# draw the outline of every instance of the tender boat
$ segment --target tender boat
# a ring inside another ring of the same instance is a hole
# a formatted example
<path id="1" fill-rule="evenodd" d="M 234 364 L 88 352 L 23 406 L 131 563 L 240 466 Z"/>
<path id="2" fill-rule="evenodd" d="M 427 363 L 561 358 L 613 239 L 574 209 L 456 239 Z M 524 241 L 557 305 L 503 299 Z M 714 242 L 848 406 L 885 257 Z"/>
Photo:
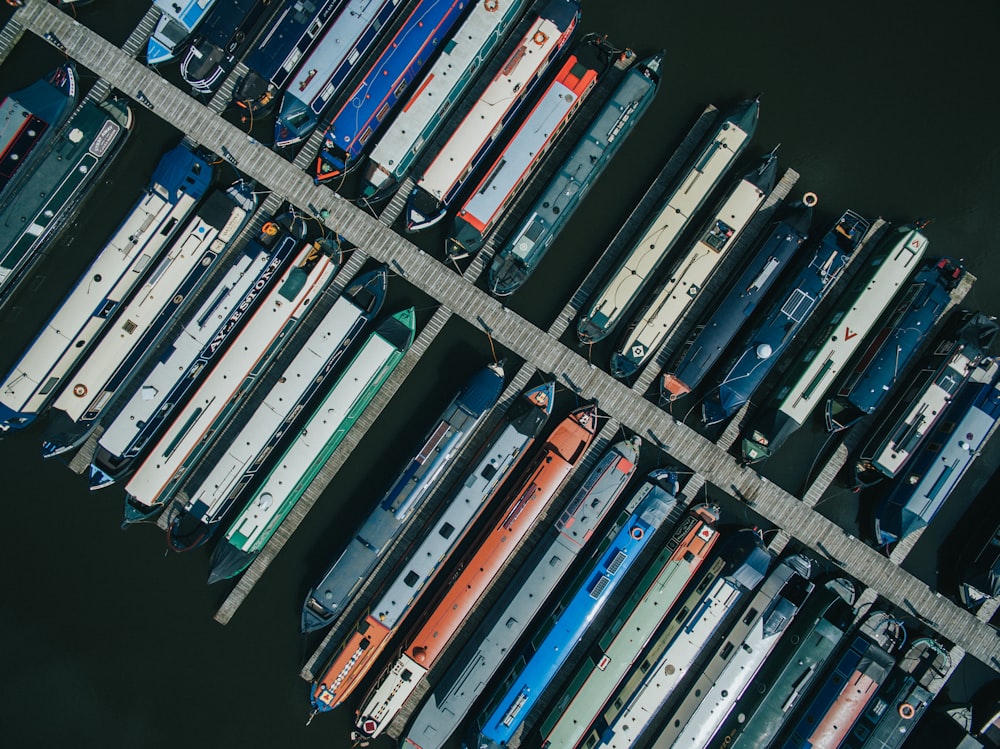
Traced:
<path id="1" fill-rule="evenodd" d="M 129 107 L 120 100 L 113 99 L 97 104 L 87 100 L 75 111 L 55 136 L 44 153 L 31 160 L 31 170 L 0 202 L 0 307 L 4 306 L 33 265 L 38 261 L 44 248 L 54 240 L 80 202 L 87 196 L 104 168 L 118 153 L 132 127 L 133 115 Z"/>
<path id="2" fill-rule="evenodd" d="M 230 441 L 223 454 L 216 454 L 207 476 L 187 490 L 183 508 L 172 517 L 168 529 L 168 545 L 175 550 L 182 551 L 200 546 L 216 531 L 221 520 L 265 464 L 269 456 L 337 366 L 350 347 L 382 307 L 387 289 L 387 269 L 383 266 L 352 281 L 344 290 L 275 382 L 236 436 Z"/>
<path id="3" fill-rule="evenodd" d="M 820 240 L 818 249 L 806 266 L 800 270 L 786 293 L 770 306 L 764 321 L 749 337 L 747 343 L 703 406 L 703 419 L 706 424 L 712 425 L 730 418 L 748 402 L 794 338 L 809 320 L 821 301 L 826 298 L 836 285 L 870 227 L 867 220 L 849 209 Z"/>
<path id="4" fill-rule="evenodd" d="M 323 182 L 345 174 L 357 165 L 370 140 L 392 116 L 410 86 L 416 82 L 438 47 L 451 43 L 451 34 L 467 7 L 466 0 L 418 0 L 388 45 L 335 115 L 326 131 L 316 164 L 315 180 Z M 328 95 L 323 102 L 312 102 L 293 129 L 283 126 L 281 114 L 276 124 L 276 144 L 301 140 L 314 129 L 320 112 L 330 100 Z"/>
<path id="5" fill-rule="evenodd" d="M 825 394 L 858 350 L 902 288 L 908 276 L 918 268 L 929 244 L 928 239 L 915 226 L 903 226 L 890 233 L 871 254 L 853 285 L 841 298 L 825 325 L 801 358 L 799 364 L 791 369 L 769 404 L 754 418 L 742 441 L 743 461 L 748 464 L 766 460 L 803 424 L 822 401 Z"/>
<path id="6" fill-rule="evenodd" d="M 462 571 L 451 582 L 436 605 L 428 607 L 425 621 L 419 630 L 402 645 L 401 653 L 380 681 L 407 682 L 431 667 L 437 657 L 464 622 L 472 609 L 563 484 L 592 441 L 597 425 L 596 406 L 582 406 L 574 411 L 556 428 L 528 466 L 521 482 L 505 496 L 511 500 L 496 526 L 486 534 L 462 566 Z M 364 633 L 355 631 L 333 659 L 314 679 L 311 700 L 315 712 L 327 712 L 339 705 L 359 686 L 361 679 L 375 662 L 365 655 L 369 649 Z M 366 663 L 366 669 L 353 668 L 358 659 Z"/>
<path id="7" fill-rule="evenodd" d="M 610 511 L 636 469 L 635 462 L 640 443 L 638 437 L 614 444 L 592 470 L 570 499 L 555 526 L 549 529 L 526 561 L 520 564 L 515 579 L 508 585 L 497 603 L 491 607 L 476 632 L 436 685 L 432 685 L 430 698 L 411 724 L 406 741 L 410 745 L 428 747 L 439 746 L 457 730 L 462 719 L 479 695 L 480 686 L 489 682 L 575 560 Z M 419 677 L 403 683 L 388 679 L 381 684 L 398 686 L 398 691 L 386 692 L 380 684 L 370 692 L 358 713 L 360 730 L 372 736 L 380 735 L 419 687 L 426 672 L 420 670 Z M 652 474 L 636 495 L 641 499 L 654 493 L 666 502 L 676 495 L 676 475 L 664 468 Z"/>
<path id="8" fill-rule="evenodd" d="M 298 66 L 298 72 L 285 90 L 274 126 L 274 147 L 290 146 L 305 140 L 315 129 L 324 111 L 338 94 L 339 88 L 354 71 L 359 62 L 380 37 L 382 31 L 391 23 L 404 4 L 401 0 L 349 0 L 345 7 L 328 27 L 309 55 Z M 369 104 L 363 100 L 353 102 L 354 106 Z M 388 82 L 378 81 L 383 86 Z"/>
<path id="9" fill-rule="evenodd" d="M 154 348 L 166 333 L 169 323 L 177 316 L 179 303 L 197 288 L 226 247 L 236 238 L 256 208 L 253 185 L 240 181 L 224 192 L 217 192 L 209 197 L 183 230 L 177 234 L 174 242 L 118 317 L 115 324 L 92 350 L 78 370 L 64 381 L 62 389 L 53 403 L 42 446 L 43 457 L 52 457 L 74 449 L 84 442 L 97 425 L 116 395 L 122 391 L 154 352 Z"/>
<path id="10" fill-rule="evenodd" d="M 317 630 L 333 622 L 342 612 L 355 593 L 373 572 L 381 556 L 407 527 L 407 522 L 432 494 L 448 467 L 458 456 L 471 439 L 501 395 L 504 377 L 503 364 L 497 363 L 483 368 L 456 394 L 429 431 L 414 455 L 407 461 L 358 532 L 307 596 L 301 611 L 301 629 L 303 633 Z M 456 518 L 463 518 L 462 512 L 479 512 L 488 502 L 502 479 L 471 480 L 475 473 L 471 471 L 450 500 L 455 507 Z M 543 423 L 551 407 L 551 386 L 525 393 L 526 423 Z M 531 428 L 520 433 L 528 440 L 533 436 Z M 507 463 L 497 462 L 490 465 L 500 469 Z M 454 528 L 464 527 L 451 522 Z M 471 515 L 465 520 L 472 523 Z"/>
<path id="11" fill-rule="evenodd" d="M 733 281 L 726 295 L 715 303 L 715 311 L 699 329 L 693 340 L 687 344 L 675 367 L 662 376 L 660 384 L 662 394 L 668 401 L 674 401 L 698 387 L 746 322 L 793 259 L 807 236 L 816 199 L 814 195 L 808 193 L 801 202 L 792 207 L 784 218 L 774 224 L 745 266 L 742 274 Z"/>
<path id="12" fill-rule="evenodd" d="M 568 43 L 577 25 L 580 14 L 578 0 L 550 0 L 543 7 L 519 44 L 455 130 L 445 145 L 417 182 L 406 203 L 406 230 L 411 233 L 425 229 L 443 220 L 465 184 L 473 177 L 494 144 L 504 138 L 521 104 L 529 98 L 543 74 Z"/>
<path id="13" fill-rule="evenodd" d="M 149 186 L 115 233 L 23 354 L 0 386 L 0 428 L 21 428 L 32 422 L 58 392 L 63 381 L 96 342 L 179 228 L 206 192 L 212 180 L 212 168 L 203 158 L 185 147 L 179 146 L 165 154 L 154 171 Z"/>
<path id="14" fill-rule="evenodd" d="M 591 126 L 558 169 L 529 210 L 526 218 L 492 260 L 489 271 L 488 289 L 497 297 L 511 295 L 525 283 L 574 213 L 583 199 L 648 109 L 658 91 L 663 53 L 658 53 L 632 67 L 593 120 Z"/>
<path id="15" fill-rule="evenodd" d="M 759 98 L 743 103 L 725 118 L 709 137 L 665 202 L 663 208 L 650 219 L 641 235 L 578 322 L 577 334 L 582 343 L 594 343 L 607 337 L 638 300 L 695 215 L 727 173 L 750 140 L 756 128 L 759 112 Z"/>
<path id="16" fill-rule="evenodd" d="M 312 303 L 328 286 L 339 264 L 340 257 L 339 246 L 333 241 L 308 243 L 244 324 L 240 336 L 247 343 L 242 347 L 231 347 L 224 365 L 213 370 L 174 418 L 126 485 L 125 525 L 148 519 L 157 514 L 178 489 L 181 482 L 202 458 L 207 447 L 206 435 L 223 428 L 231 417 L 243 394 L 273 359 L 282 341 L 286 340 L 312 307 Z"/>
<path id="17" fill-rule="evenodd" d="M 754 169 L 742 178 L 723 200 L 714 216 L 703 226 L 697 240 L 677 259 L 663 285 L 655 291 L 652 298 L 630 326 L 623 343 L 612 356 L 610 368 L 613 375 L 620 378 L 633 377 L 653 357 L 682 320 L 685 313 L 698 298 L 702 290 L 710 281 L 774 186 L 777 167 L 776 156 L 772 153 L 759 168 Z"/>
<path id="18" fill-rule="evenodd" d="M 412 344 L 415 334 L 416 318 L 414 308 L 406 308 L 380 323 L 341 372 L 327 394 L 288 446 L 214 550 L 209 582 L 238 574 L 255 559 L 325 465 L 393 372 Z"/>
<path id="19" fill-rule="evenodd" d="M 26 88 L 6 95 L 0 103 L 0 201 L 4 198 L 7 187 L 26 163 L 31 163 L 31 154 L 43 152 L 46 145 L 73 111 L 78 98 L 78 92 L 75 66 L 71 63 L 66 63 Z"/>
<path id="20" fill-rule="evenodd" d="M 475 3 L 452 37 L 461 43 L 446 44 L 416 90 L 412 91 L 401 110 L 375 143 L 365 169 L 362 195 L 371 202 L 391 193 L 406 176 L 450 114 L 504 39 L 505 35 L 528 5 L 528 0 L 482 0 Z"/>

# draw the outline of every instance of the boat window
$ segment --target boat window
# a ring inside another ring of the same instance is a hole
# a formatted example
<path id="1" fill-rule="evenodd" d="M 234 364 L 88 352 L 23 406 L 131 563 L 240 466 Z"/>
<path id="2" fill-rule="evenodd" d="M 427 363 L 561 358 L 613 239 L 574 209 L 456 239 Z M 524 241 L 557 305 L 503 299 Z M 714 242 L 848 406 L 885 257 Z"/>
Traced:
<path id="1" fill-rule="evenodd" d="M 946 421 L 942 423 L 940 429 L 940 433 L 946 435 L 951 434 L 954 430 L 956 426 L 956 421 Z"/>
<path id="2" fill-rule="evenodd" d="M 46 395 L 50 393 L 58 382 L 60 378 L 57 376 L 55 377 L 50 377 L 44 386 L 39 392 L 40 395 Z"/>
<path id="3" fill-rule="evenodd" d="M 454 531 L 454 526 L 446 522 L 441 527 L 439 530 L 439 534 L 446 539 L 450 537 Z"/>
<path id="4" fill-rule="evenodd" d="M 450 39 L 446 44 L 443 53 L 445 55 L 449 55 L 453 49 L 457 46 L 457 42 L 454 39 Z"/>
<path id="5" fill-rule="evenodd" d="M 359 143 L 364 145 L 372 135 L 372 131 L 370 127 L 366 127 L 359 137 Z"/>
<path id="6" fill-rule="evenodd" d="M 743 623 L 749 626 L 758 613 L 756 609 L 751 608 L 743 619 Z"/>
<path id="7" fill-rule="evenodd" d="M 549 563 L 551 567 L 558 567 L 561 563 L 561 558 L 557 555 L 553 555 L 550 559 Z"/>
<path id="8" fill-rule="evenodd" d="M 419 574 L 415 571 L 411 570 L 404 579 L 404 584 L 408 587 L 413 587 L 417 583 L 420 578 Z"/>
<path id="9" fill-rule="evenodd" d="M 405 80 L 401 81 L 394 92 L 394 95 L 397 99 L 401 97 L 403 93 L 406 89 L 409 81 Z"/>
<path id="10" fill-rule="evenodd" d="M 163 236 L 166 236 L 170 234 L 177 223 L 178 219 L 172 217 L 164 226 L 159 233 Z"/>
<path id="11" fill-rule="evenodd" d="M 376 113 L 375 118 L 378 122 L 382 122 L 388 114 L 390 110 L 390 106 L 388 102 L 386 102 L 380 107 Z"/>
<path id="12" fill-rule="evenodd" d="M 133 333 L 137 328 L 137 324 L 131 320 L 126 320 L 122 326 L 122 330 L 129 334 Z"/>
<path id="13" fill-rule="evenodd" d="M 487 480 L 491 480 L 495 476 L 497 472 L 497 468 L 493 464 L 489 464 L 483 468 L 480 474 L 483 478 Z"/>
<path id="14" fill-rule="evenodd" d="M 732 642 L 727 642 L 724 646 L 720 652 L 720 656 L 723 660 L 727 659 L 732 652 L 734 648 Z"/>

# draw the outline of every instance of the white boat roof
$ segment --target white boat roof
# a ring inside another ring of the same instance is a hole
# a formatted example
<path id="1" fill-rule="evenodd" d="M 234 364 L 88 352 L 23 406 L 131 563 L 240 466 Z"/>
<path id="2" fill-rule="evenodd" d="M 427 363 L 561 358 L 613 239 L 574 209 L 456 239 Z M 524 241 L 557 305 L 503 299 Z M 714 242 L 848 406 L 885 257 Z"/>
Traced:
<path id="1" fill-rule="evenodd" d="M 371 24 L 376 15 L 386 4 L 399 5 L 404 0 L 352 0 L 340 11 L 335 21 L 330 25 L 314 48 L 299 66 L 296 75 L 287 87 L 285 95 L 300 100 L 319 114 L 331 100 L 335 90 L 330 79 L 354 48 L 358 40 Z M 323 101 L 317 107 L 312 106 L 318 97 Z"/>
<path id="2" fill-rule="evenodd" d="M 414 91 L 372 151 L 370 161 L 398 178 L 411 166 L 416 157 L 453 107 L 466 87 L 501 40 L 506 29 L 519 15 L 528 0 L 496 0 L 499 7 L 491 12 L 485 2 L 478 2 L 444 48 L 418 88 Z"/>
<path id="3" fill-rule="evenodd" d="M 211 471 L 197 488 L 189 492 L 189 500 L 185 507 L 190 510 L 197 502 L 205 505 L 204 516 L 211 516 L 227 502 L 233 489 L 288 416 L 290 409 L 296 405 L 329 359 L 331 352 L 336 351 L 364 313 L 350 299 L 339 297 L 264 398 L 238 435 L 230 442 L 224 454 L 218 457 Z"/>
<path id="4" fill-rule="evenodd" d="M 94 338 L 109 323 L 104 311 L 108 304 L 120 304 L 129 294 L 172 234 L 160 232 L 170 221 L 186 218 L 197 201 L 184 192 L 175 204 L 155 189 L 147 192 L 87 270 L 56 312 L 48 321 L 0 388 L 0 402 L 16 411 L 38 412 L 51 397 L 62 379 L 89 348 Z"/>
<path id="5" fill-rule="evenodd" d="M 622 354 L 640 360 L 654 351 L 680 321 L 684 313 L 700 293 L 764 200 L 767 194 L 747 179 L 742 179 L 707 225 L 701 235 L 676 265 L 667 281 L 643 312 L 621 350 Z"/>
<path id="6" fill-rule="evenodd" d="M 206 254 L 215 251 L 214 243 L 223 227 L 210 224 L 204 215 L 195 216 L 177 236 L 171 247 L 124 310 L 119 313 L 116 324 L 108 330 L 97 346 L 93 348 L 84 363 L 68 381 L 63 391 L 54 402 L 53 408 L 62 410 L 76 423 L 87 411 L 103 409 L 113 393 L 105 391 L 109 381 L 165 308 L 169 306 L 178 290 L 193 269 L 206 259 Z M 215 256 L 209 256 L 214 262 Z"/>
<path id="7" fill-rule="evenodd" d="M 458 213 L 457 220 L 467 221 L 478 230 L 485 232 L 498 217 L 512 193 L 518 188 L 526 174 L 544 153 L 547 145 L 562 124 L 575 109 L 579 97 L 563 82 L 557 79 L 549 86 L 528 117 L 508 143 Z M 580 75 L 568 74 L 574 77 L 582 77 L 587 69 L 580 66 Z"/>
<path id="8" fill-rule="evenodd" d="M 183 477 L 201 457 L 203 436 L 210 430 L 222 428 L 229 415 L 229 407 L 250 374 L 274 353 L 285 332 L 310 309 L 309 305 L 330 279 L 335 268 L 333 261 L 323 254 L 307 272 L 299 266 L 314 249 L 311 244 L 303 249 L 291 268 L 285 273 L 256 310 L 223 356 L 184 407 L 173 419 L 170 426 L 128 482 L 126 492 L 138 502 L 150 507 L 164 503 L 178 487 Z"/>
<path id="9" fill-rule="evenodd" d="M 592 319 L 598 311 L 608 318 L 605 328 L 612 327 L 637 293 L 665 258 L 705 200 L 731 165 L 750 135 L 729 120 L 729 127 L 719 130 L 716 137 L 700 154 L 694 165 L 670 196 L 660 211 L 649 223 L 643 234 L 633 246 L 620 267 L 606 285 L 588 315 Z"/>
<path id="10" fill-rule="evenodd" d="M 711 662 L 702 666 L 703 671 L 694 689 L 690 689 L 683 705 L 675 710 L 670 724 L 657 740 L 656 748 L 667 746 L 671 735 L 677 734 L 669 746 L 688 747 L 708 746 L 713 735 L 776 646 L 798 610 L 798 606 L 783 595 L 785 585 L 797 571 L 786 562 L 782 562 L 772 571 L 748 606 L 748 614 L 731 629 L 717 649 Z M 743 625 L 749 625 L 749 631 L 743 631 Z M 678 731 L 677 723 L 685 721 L 682 725 Z"/>
<path id="11" fill-rule="evenodd" d="M 482 146 L 492 135 L 507 113 L 518 104 L 523 93 L 540 70 L 546 68 L 549 55 L 560 43 L 562 32 L 550 19 L 538 18 L 524 36 L 521 43 L 473 106 L 437 156 L 421 177 L 417 185 L 440 201 L 457 182 L 464 177 L 472 160 Z M 540 44 L 535 39 L 544 39 Z"/>
<path id="12" fill-rule="evenodd" d="M 219 325 L 242 299 L 261 271 L 269 263 L 269 252 L 262 251 L 254 257 L 242 253 L 220 281 L 215 291 L 190 318 L 180 334 L 173 340 L 168 354 L 160 359 L 115 418 L 106 428 L 99 441 L 100 445 L 114 456 L 122 457 L 142 430 L 144 424 L 159 411 L 174 386 L 217 331 Z"/>
<path id="13" fill-rule="evenodd" d="M 815 353 L 804 373 L 800 376 L 783 400 L 779 410 L 790 417 L 798 424 L 803 425 L 815 407 L 822 402 L 826 392 L 879 319 L 913 269 L 917 267 L 929 244 L 928 239 L 916 229 L 904 227 L 896 231 L 898 237 L 888 255 L 875 270 L 863 290 L 851 301 L 847 301 L 851 306 L 847 309 L 840 307 L 831 320 L 832 329 L 819 346 L 810 348 Z"/>
<path id="14" fill-rule="evenodd" d="M 266 531 L 285 501 L 308 471 L 319 453 L 348 417 L 354 405 L 373 379 L 397 351 L 395 346 L 377 333 L 373 333 L 338 379 L 337 383 L 312 415 L 227 532 L 225 540 L 243 551 L 252 548 L 257 538 Z"/>
<path id="15" fill-rule="evenodd" d="M 973 363 L 964 347 L 955 353 L 940 374 L 919 396 L 911 405 L 896 431 L 889 435 L 871 462 L 888 477 L 895 477 L 902 467 L 909 459 L 913 451 L 936 422 L 937 418 L 954 396 L 959 386 L 965 381 L 973 367 Z"/>

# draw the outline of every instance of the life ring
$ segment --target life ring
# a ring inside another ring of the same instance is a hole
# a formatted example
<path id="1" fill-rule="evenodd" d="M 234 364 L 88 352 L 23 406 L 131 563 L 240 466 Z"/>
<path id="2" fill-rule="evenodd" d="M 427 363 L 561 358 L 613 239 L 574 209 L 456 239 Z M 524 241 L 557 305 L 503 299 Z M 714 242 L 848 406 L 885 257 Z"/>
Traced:
<path id="1" fill-rule="evenodd" d="M 898 710 L 900 717 L 906 720 L 912 719 L 915 715 L 915 710 L 914 706 L 908 703 L 904 702 L 899 706 Z"/>
<path id="2" fill-rule="evenodd" d="M 86 386 L 82 384 L 76 384 L 73 388 L 73 394 L 77 397 L 83 397 L 87 395 L 88 390 Z"/>
<path id="3" fill-rule="evenodd" d="M 642 539 L 644 535 L 644 530 L 640 527 L 637 526 L 632 528 L 630 534 L 633 539 L 637 541 Z"/>
<path id="4" fill-rule="evenodd" d="M 484 9 L 488 12 L 496 12 L 499 7 L 499 0 L 484 0 Z"/>
<path id="5" fill-rule="evenodd" d="M 803 197 L 802 201 L 805 206 L 809 207 L 813 207 L 818 204 L 818 196 L 813 192 L 807 192 Z"/>
<path id="6" fill-rule="evenodd" d="M 268 236 L 276 236 L 279 230 L 277 225 L 273 222 L 267 222 L 262 228 L 262 232 Z"/>
<path id="7" fill-rule="evenodd" d="M 540 30 L 534 33 L 533 40 L 537 45 L 543 45 L 547 41 L 548 37 L 545 33 Z"/>

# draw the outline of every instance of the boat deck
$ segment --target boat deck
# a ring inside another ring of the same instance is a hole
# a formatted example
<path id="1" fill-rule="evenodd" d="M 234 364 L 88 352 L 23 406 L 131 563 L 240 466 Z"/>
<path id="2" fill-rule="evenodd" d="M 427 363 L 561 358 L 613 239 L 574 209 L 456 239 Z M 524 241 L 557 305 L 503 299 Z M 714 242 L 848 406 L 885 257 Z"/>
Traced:
<path id="1" fill-rule="evenodd" d="M 398 272 L 424 292 L 449 304 L 437 313 L 446 318 L 451 312 L 489 333 L 498 342 L 542 371 L 551 372 L 583 398 L 598 400 L 602 410 L 642 436 L 662 445 L 672 456 L 702 474 L 706 480 L 754 503 L 756 511 L 778 526 L 794 530 L 794 536 L 803 543 L 839 560 L 846 572 L 895 603 L 919 612 L 939 633 L 982 662 L 1000 671 L 1000 637 L 995 629 L 960 608 L 788 492 L 768 482 L 750 468 L 740 466 L 732 456 L 587 361 L 585 357 L 561 344 L 555 334 L 539 329 L 363 211 L 323 187 L 317 187 L 306 173 L 255 141 L 249 141 L 247 135 L 96 34 L 42 0 L 29 0 L 14 14 L 15 21 L 38 36 L 54 32 L 70 56 L 132 97 L 141 89 L 163 119 L 218 153 L 228 154 L 240 169 L 313 216 L 323 212 L 328 226 Z M 219 612 L 226 620 L 308 509 L 305 502 L 245 575 L 236 597 Z M 399 383 L 437 332 L 432 320 L 390 382 Z M 336 467 L 332 464 L 306 495 L 314 498 Z M 384 406 L 392 385 L 376 401 Z M 366 413 L 372 419 L 380 409 L 377 405 Z M 351 448 L 339 451 L 341 462 Z M 352 432 L 356 440 L 365 426 Z"/>

